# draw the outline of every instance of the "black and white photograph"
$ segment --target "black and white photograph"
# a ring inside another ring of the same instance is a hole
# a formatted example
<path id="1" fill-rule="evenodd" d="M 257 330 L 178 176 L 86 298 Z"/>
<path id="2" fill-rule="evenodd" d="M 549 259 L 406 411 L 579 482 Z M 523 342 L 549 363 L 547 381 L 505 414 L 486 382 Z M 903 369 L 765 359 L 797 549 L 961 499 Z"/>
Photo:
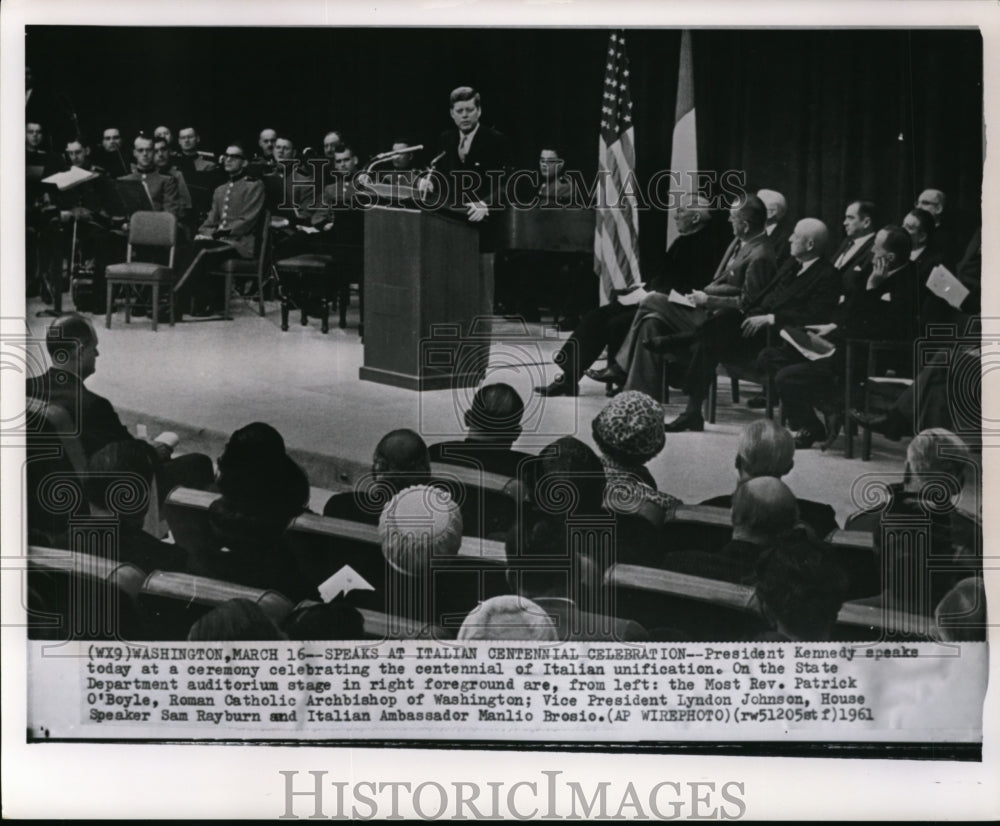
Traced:
<path id="1" fill-rule="evenodd" d="M 8 816 L 108 816 L 523 818 L 990 817 L 1000 812 L 990 766 L 996 741 L 996 667 L 989 650 L 997 583 L 989 503 L 995 485 L 992 368 L 1000 349 L 996 294 L 982 273 L 997 257 L 995 180 L 990 141 L 999 30 L 995 6 L 971 2 L 760 5 L 708 3 L 668 10 L 637 4 L 432 4 L 426 8 L 206 2 L 202 9 L 5 3 L 2 24 L 3 692 Z M 149 785 L 152 766 L 165 803 L 99 793 L 116 779 Z M 45 790 L 48 771 L 75 775 L 58 802 Z M 787 798 L 768 790 L 776 761 L 789 768 Z"/>

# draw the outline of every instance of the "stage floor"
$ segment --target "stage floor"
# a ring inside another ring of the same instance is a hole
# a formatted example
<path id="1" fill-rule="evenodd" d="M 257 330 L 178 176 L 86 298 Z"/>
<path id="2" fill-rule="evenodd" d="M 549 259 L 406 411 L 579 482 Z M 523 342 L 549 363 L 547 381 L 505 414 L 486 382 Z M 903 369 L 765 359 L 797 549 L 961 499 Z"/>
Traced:
<path id="1" fill-rule="evenodd" d="M 90 389 L 110 399 L 128 424 L 145 423 L 152 437 L 165 427 L 178 430 L 184 450 L 203 450 L 216 459 L 230 432 L 254 420 L 275 425 L 316 486 L 332 489 L 349 485 L 370 463 L 374 443 L 391 428 L 408 427 L 420 432 L 429 443 L 463 435 L 462 412 L 469 406 L 475 388 L 417 392 L 359 380 L 358 371 L 363 362 L 356 305 L 351 308 L 346 331 L 332 325 L 329 334 L 321 334 L 317 319 L 302 327 L 293 312 L 289 331 L 281 332 L 278 303 L 270 302 L 264 318 L 243 302 L 234 304 L 234 320 L 185 321 L 172 328 L 162 324 L 154 334 L 146 317 L 125 325 L 123 312 L 113 316 L 111 330 L 104 329 L 104 316 L 94 316 L 100 350 L 96 374 L 87 381 Z M 515 387 L 525 401 L 524 432 L 516 447 L 534 453 L 559 436 L 573 435 L 593 446 L 590 422 L 607 401 L 603 385 L 584 379 L 578 398 L 542 398 L 532 393 L 532 386 L 549 382 L 559 371 L 550 359 L 567 335 L 545 325 L 496 324 L 486 381 L 504 381 Z M 735 483 L 734 452 L 739 428 L 760 413 L 731 403 L 727 380 L 719 381 L 718 425 L 707 425 L 705 432 L 668 435 L 665 450 L 648 465 L 660 488 L 691 504 L 732 489 Z M 844 459 L 842 435 L 830 452 L 800 451 L 787 481 L 798 496 L 831 503 L 841 521 L 860 506 L 851 501 L 852 485 L 864 475 L 893 475 L 902 471 L 904 448 L 875 436 L 872 461 Z M 49 319 L 34 317 L 41 304 L 31 300 L 27 312 L 30 334 L 43 336 Z M 667 419 L 679 414 L 685 397 L 677 393 L 664 411 Z"/>

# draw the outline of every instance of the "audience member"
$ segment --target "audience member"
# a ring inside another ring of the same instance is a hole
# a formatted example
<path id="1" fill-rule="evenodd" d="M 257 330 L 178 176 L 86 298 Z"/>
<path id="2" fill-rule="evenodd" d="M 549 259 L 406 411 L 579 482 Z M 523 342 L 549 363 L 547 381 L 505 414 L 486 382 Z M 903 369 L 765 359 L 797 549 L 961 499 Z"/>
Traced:
<path id="1" fill-rule="evenodd" d="M 218 164 L 205 155 L 209 153 L 203 153 L 199 151 L 200 137 L 195 127 L 190 126 L 179 129 L 178 138 L 181 151 L 175 159 L 175 165 L 183 173 L 187 174 L 209 172 L 217 169 Z"/>
<path id="2" fill-rule="evenodd" d="M 944 192 L 939 189 L 930 188 L 923 190 L 917 197 L 913 207 L 925 210 L 932 216 L 935 226 L 935 230 L 931 243 L 932 249 L 949 268 L 958 260 L 960 249 L 958 245 L 958 238 L 945 213 L 946 196 Z"/>
<path id="3" fill-rule="evenodd" d="M 257 604 L 246 599 L 233 599 L 211 610 L 193 624 L 187 638 L 189 642 L 253 641 L 279 641 L 288 639 L 277 626 Z"/>
<path id="4" fill-rule="evenodd" d="M 966 578 L 957 583 L 941 600 L 935 608 L 935 637 L 942 642 L 982 642 L 986 640 L 987 618 L 985 585 L 981 576 Z"/>
<path id="5" fill-rule="evenodd" d="M 157 539 L 143 530 L 143 525 L 153 494 L 154 465 L 147 444 L 134 440 L 109 443 L 95 452 L 89 459 L 84 491 L 91 516 L 117 518 L 117 546 L 107 549 L 118 561 L 132 563 L 145 572 L 185 570 L 186 561 L 183 549 Z"/>
<path id="6" fill-rule="evenodd" d="M 305 604 L 296 608 L 283 622 L 281 627 L 288 639 L 299 641 L 359 640 L 364 638 L 364 619 L 359 610 L 346 599 L 335 599 L 331 602 Z"/>
<path id="7" fill-rule="evenodd" d="M 103 130 L 101 145 L 95 152 L 95 162 L 107 171 L 109 175 L 116 178 L 126 175 L 130 170 L 129 165 L 121 148 L 121 133 L 117 127 L 109 127 Z"/>
<path id="8" fill-rule="evenodd" d="M 161 125 L 154 128 L 153 136 L 154 140 L 163 140 L 172 151 L 173 137 L 173 133 L 169 127 Z"/>
<path id="9" fill-rule="evenodd" d="M 729 582 L 749 584 L 753 581 L 756 566 L 762 554 L 790 533 L 800 520 L 796 499 L 791 491 L 777 477 L 761 476 L 740 483 L 732 497 L 732 516 L 733 528 L 731 540 L 719 550 L 684 550 L 666 553 L 662 567 L 666 569 Z"/>
<path id="10" fill-rule="evenodd" d="M 234 432 L 219 460 L 219 472 L 216 483 L 222 495 L 209 506 L 208 523 L 214 543 L 204 548 L 189 549 L 189 570 L 193 573 L 249 586 L 276 590 L 293 601 L 315 598 L 316 590 L 298 571 L 294 558 L 283 536 L 289 522 L 308 508 L 309 484 L 304 472 L 285 452 L 283 438 L 271 427 L 262 423 L 253 423 Z"/>
<path id="11" fill-rule="evenodd" d="M 764 618 L 771 624 L 772 630 L 757 638 L 764 641 L 786 641 L 819 642 L 829 640 L 843 601 L 847 585 L 846 577 L 832 561 L 823 547 L 799 535 L 793 534 L 776 544 L 761 557 L 756 578 L 755 595 Z"/>
<path id="12" fill-rule="evenodd" d="M 265 174 L 272 171 L 276 168 L 275 147 L 278 135 L 274 129 L 266 128 L 260 132 L 258 140 L 258 146 L 260 151 L 253 157 L 252 162 L 259 170 L 256 174 Z"/>
<path id="13" fill-rule="evenodd" d="M 552 642 L 560 640 L 552 619 L 539 605 L 526 598 L 512 595 L 501 595 L 484 601 L 468 614 L 457 634 L 458 641 L 476 640 Z"/>
<path id="14" fill-rule="evenodd" d="M 427 446 L 418 434 L 408 429 L 398 429 L 386 434 L 379 442 L 374 451 L 371 474 L 360 482 L 355 491 L 336 494 L 329 499 L 324 508 L 325 516 L 377 525 L 384 507 L 397 493 L 411 486 L 426 485 L 431 483 L 430 460 Z"/>
<path id="15" fill-rule="evenodd" d="M 515 478 L 522 463 L 533 458 L 531 454 L 512 450 L 512 445 L 520 435 L 524 405 L 516 390 L 506 383 L 496 383 L 481 387 L 473 397 L 472 406 L 464 413 L 464 421 L 469 433 L 465 440 L 440 442 L 429 446 L 430 461 L 474 466 L 488 472 Z"/>
<path id="16" fill-rule="evenodd" d="M 771 477 L 779 479 L 790 473 L 793 467 L 795 446 L 792 434 L 785 428 L 766 418 L 761 418 L 748 423 L 741 432 L 735 461 L 738 487 L 749 480 L 761 477 Z M 816 538 L 823 539 L 839 527 L 833 507 L 825 503 L 796 498 L 800 519 L 812 529 Z M 700 503 L 707 506 L 730 508 L 733 501 L 730 494 L 711 498 Z"/>
<path id="17" fill-rule="evenodd" d="M 154 140 L 140 135 L 134 139 L 133 154 L 135 161 L 131 172 L 123 176 L 118 180 L 140 182 L 149 198 L 152 210 L 169 212 L 177 217 L 181 216 L 182 206 L 176 181 L 171 177 L 162 175 L 157 171 L 154 162 Z"/>
<path id="18" fill-rule="evenodd" d="M 842 289 L 844 293 L 854 289 L 854 282 L 867 272 L 871 264 L 875 232 L 878 225 L 876 204 L 868 200 L 856 200 L 847 205 L 843 222 L 846 237 L 831 259 L 835 267 L 843 276 Z"/>
<path id="19" fill-rule="evenodd" d="M 625 391 L 610 401 L 591 423 L 595 443 L 601 452 L 607 480 L 604 503 L 608 510 L 618 513 L 632 513 L 642 515 L 656 525 L 670 517 L 681 500 L 658 490 L 655 481 L 645 465 L 662 451 L 665 441 L 661 406 L 648 396 L 638 391 Z"/>
<path id="20" fill-rule="evenodd" d="M 71 313 L 55 319 L 47 330 L 46 344 L 52 363 L 47 373 L 27 379 L 26 395 L 63 408 L 78 428 L 81 446 L 88 459 L 102 448 L 114 442 L 134 440 L 108 400 L 90 391 L 84 383 L 95 371 L 98 354 L 98 336 L 91 322 L 82 315 Z M 189 454 L 172 458 L 173 446 L 163 441 L 142 442 L 154 465 L 161 498 L 178 485 L 205 489 L 212 481 L 211 461 L 203 454 Z"/>

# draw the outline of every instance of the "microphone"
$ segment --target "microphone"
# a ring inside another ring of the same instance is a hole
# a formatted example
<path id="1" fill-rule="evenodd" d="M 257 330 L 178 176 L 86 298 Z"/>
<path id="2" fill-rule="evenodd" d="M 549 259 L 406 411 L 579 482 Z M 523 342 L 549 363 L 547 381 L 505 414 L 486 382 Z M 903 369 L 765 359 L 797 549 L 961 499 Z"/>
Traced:
<path id="1" fill-rule="evenodd" d="M 396 150 L 391 150 L 380 153 L 373 157 L 372 161 L 379 161 L 398 156 L 403 154 L 414 153 L 423 149 L 424 145 L 415 145 L 413 146 L 409 146 Z"/>
<path id="2" fill-rule="evenodd" d="M 441 160 L 442 160 L 447 153 L 447 149 L 442 151 L 430 161 L 429 168 L 432 169 L 436 169 L 436 164 Z"/>

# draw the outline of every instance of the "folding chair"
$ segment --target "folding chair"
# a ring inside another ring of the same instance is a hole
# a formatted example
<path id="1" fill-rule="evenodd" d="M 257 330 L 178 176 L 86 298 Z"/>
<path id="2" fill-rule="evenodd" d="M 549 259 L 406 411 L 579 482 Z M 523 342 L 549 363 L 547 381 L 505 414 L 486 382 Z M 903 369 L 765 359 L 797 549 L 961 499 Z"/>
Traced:
<path id="1" fill-rule="evenodd" d="M 111 265 L 106 268 L 106 328 L 111 329 L 114 285 L 151 286 L 153 307 L 150 314 L 153 332 L 157 330 L 160 288 L 165 286 L 169 302 L 169 322 L 172 327 L 175 322 L 173 286 L 176 276 L 174 265 L 176 246 L 176 218 L 168 212 L 140 211 L 134 213 L 130 220 L 126 263 Z M 133 261 L 133 249 L 137 246 L 169 249 L 167 266 L 157 263 Z M 125 322 L 130 323 L 133 297 L 127 295 L 125 299 Z"/>

